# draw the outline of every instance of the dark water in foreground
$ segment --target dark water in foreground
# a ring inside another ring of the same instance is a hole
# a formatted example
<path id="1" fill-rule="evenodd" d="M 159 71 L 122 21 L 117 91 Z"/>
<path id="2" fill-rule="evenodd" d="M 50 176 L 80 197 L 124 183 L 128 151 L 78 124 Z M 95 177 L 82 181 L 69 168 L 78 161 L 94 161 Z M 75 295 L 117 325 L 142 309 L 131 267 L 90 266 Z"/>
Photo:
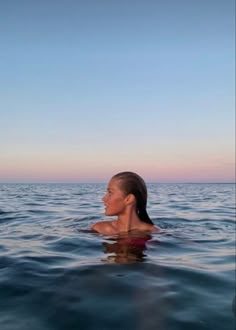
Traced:
<path id="1" fill-rule="evenodd" d="M 219 184 L 149 185 L 149 213 L 156 224 L 166 230 L 162 233 L 143 238 L 129 237 L 104 237 L 88 231 L 89 225 L 103 218 L 103 208 L 101 198 L 105 190 L 104 184 L 0 184 L 0 330 L 67 330 L 78 329 L 171 330 L 234 330 L 235 320 L 233 301 L 235 294 L 235 186 L 231 184 Z"/>

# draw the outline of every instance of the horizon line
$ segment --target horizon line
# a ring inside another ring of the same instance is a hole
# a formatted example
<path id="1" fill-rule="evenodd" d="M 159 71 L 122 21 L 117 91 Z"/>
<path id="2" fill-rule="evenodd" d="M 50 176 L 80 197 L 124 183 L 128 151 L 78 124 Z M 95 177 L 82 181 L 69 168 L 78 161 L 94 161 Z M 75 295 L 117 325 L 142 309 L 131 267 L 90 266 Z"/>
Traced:
<path id="1" fill-rule="evenodd" d="M 0 181 L 0 184 L 107 184 L 107 180 L 106 182 L 100 181 L 78 181 L 74 182 L 58 181 L 31 181 L 33 182 L 25 181 L 18 181 L 14 182 L 12 181 L 4 182 Z M 214 181 L 210 182 L 196 181 L 189 181 L 185 182 L 181 181 L 173 182 L 168 182 L 150 181 L 146 181 L 146 184 L 236 184 L 236 181 Z"/>

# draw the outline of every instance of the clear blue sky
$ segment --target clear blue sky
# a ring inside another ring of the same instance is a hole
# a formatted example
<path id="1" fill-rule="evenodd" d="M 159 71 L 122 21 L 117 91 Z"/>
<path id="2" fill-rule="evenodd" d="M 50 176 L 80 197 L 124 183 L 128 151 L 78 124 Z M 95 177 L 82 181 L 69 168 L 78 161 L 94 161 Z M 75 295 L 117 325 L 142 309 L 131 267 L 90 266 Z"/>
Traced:
<path id="1" fill-rule="evenodd" d="M 128 170 L 136 171 L 148 181 L 170 182 L 209 181 L 234 181 L 235 141 L 235 6 L 233 0 L 119 0 L 55 0 L 25 1 L 9 0 L 0 2 L 0 30 L 1 44 L 0 67 L 0 182 L 45 181 L 104 181 L 117 171 Z"/>

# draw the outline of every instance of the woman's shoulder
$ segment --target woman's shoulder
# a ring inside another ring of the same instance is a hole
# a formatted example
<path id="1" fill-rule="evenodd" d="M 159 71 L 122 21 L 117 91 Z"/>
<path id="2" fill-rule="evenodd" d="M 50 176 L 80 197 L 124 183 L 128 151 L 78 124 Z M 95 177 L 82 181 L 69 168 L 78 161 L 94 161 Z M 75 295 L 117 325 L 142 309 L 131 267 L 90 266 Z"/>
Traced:
<path id="1" fill-rule="evenodd" d="M 152 227 L 152 231 L 157 232 L 161 232 L 161 228 L 157 226 L 153 225 Z"/>
<path id="2" fill-rule="evenodd" d="M 115 228 L 114 224 L 115 220 L 111 221 L 100 221 L 96 223 L 91 226 L 91 230 L 95 231 L 102 234 L 114 234 L 115 232 Z"/>
<path id="3" fill-rule="evenodd" d="M 145 223 L 141 225 L 143 225 L 143 228 L 141 229 L 146 230 L 153 232 L 159 232 L 161 231 L 160 227 L 150 224 Z"/>

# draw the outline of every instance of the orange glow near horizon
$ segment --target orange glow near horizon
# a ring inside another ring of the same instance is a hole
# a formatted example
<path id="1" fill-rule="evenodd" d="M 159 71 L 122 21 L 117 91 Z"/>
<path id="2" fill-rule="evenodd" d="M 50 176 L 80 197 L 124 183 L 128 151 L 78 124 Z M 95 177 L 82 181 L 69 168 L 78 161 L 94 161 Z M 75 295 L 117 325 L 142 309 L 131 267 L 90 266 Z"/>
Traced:
<path id="1" fill-rule="evenodd" d="M 111 176 L 119 172 L 129 170 L 139 173 L 147 182 L 235 182 L 235 163 L 234 154 L 230 148 L 222 148 L 224 152 L 219 153 L 216 147 L 199 145 L 197 149 L 192 147 L 191 152 L 186 148 L 179 149 L 175 146 L 167 146 L 154 152 L 151 147 L 145 149 L 141 151 L 133 148 L 130 153 L 128 149 L 120 149 L 115 152 L 111 150 L 100 150 L 93 153 L 84 151 L 79 153 L 72 150 L 51 150 L 46 148 L 39 150 L 13 150 L 2 156 L 0 167 L 0 182 L 40 182 L 44 181 L 61 182 L 107 182 Z"/>
<path id="2" fill-rule="evenodd" d="M 211 164 L 197 164 L 183 166 L 180 164 L 165 164 L 167 166 L 151 164 L 148 166 L 136 166 L 133 164 L 129 164 L 122 166 L 99 166 L 97 165 L 83 166 L 79 164 L 70 165 L 62 164 L 40 164 L 36 165 L 31 163 L 23 164 L 18 163 L 4 168 L 1 170 L 0 177 L 0 182 L 25 182 L 23 181 L 36 182 L 46 181 L 57 182 L 107 182 L 112 175 L 121 171 L 130 170 L 138 173 L 148 182 L 235 182 L 235 175 L 234 164 L 221 164 L 221 166 L 214 166 Z"/>

